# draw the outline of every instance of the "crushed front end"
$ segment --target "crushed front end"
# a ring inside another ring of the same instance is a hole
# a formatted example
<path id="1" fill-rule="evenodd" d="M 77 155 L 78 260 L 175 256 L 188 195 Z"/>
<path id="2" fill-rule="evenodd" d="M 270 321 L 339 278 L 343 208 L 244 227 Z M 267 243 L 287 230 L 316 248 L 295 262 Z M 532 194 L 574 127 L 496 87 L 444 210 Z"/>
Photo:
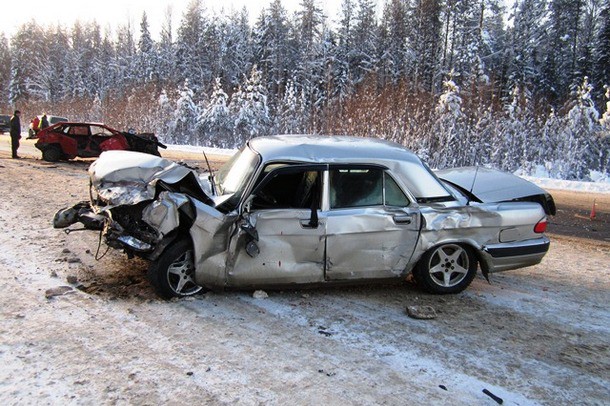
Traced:
<path id="1" fill-rule="evenodd" d="M 62 228 L 78 222 L 84 223 L 85 228 L 101 230 L 105 243 L 112 248 L 123 249 L 130 257 L 135 255 L 150 260 L 156 259 L 180 229 L 189 229 L 195 220 L 195 212 L 191 198 L 206 202 L 210 202 L 201 183 L 193 170 L 165 159 L 145 154 L 123 151 L 107 151 L 90 166 L 90 202 L 82 202 L 70 208 L 61 210 L 55 215 L 54 224 L 56 228 Z"/>

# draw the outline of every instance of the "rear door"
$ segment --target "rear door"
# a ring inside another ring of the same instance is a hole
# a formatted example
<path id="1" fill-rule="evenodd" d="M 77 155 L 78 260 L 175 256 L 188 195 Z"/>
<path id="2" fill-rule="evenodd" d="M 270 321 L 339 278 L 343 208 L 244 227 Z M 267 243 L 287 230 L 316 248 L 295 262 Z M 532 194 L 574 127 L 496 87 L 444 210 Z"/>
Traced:
<path id="1" fill-rule="evenodd" d="M 329 209 L 326 213 L 326 280 L 335 280 L 387 278 L 402 276 L 410 260 L 418 239 L 421 220 L 420 212 L 401 189 L 388 171 L 380 167 L 361 165 L 331 166 L 329 170 L 329 195 L 327 204 Z"/>

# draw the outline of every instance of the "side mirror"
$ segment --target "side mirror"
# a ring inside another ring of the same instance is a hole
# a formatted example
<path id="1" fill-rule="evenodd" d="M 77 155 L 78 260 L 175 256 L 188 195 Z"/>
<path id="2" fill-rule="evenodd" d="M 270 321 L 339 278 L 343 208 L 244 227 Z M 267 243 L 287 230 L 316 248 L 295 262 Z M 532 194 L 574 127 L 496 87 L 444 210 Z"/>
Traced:
<path id="1" fill-rule="evenodd" d="M 250 257 L 254 258 L 260 254 L 260 250 L 256 242 L 259 240 L 258 233 L 254 226 L 251 225 L 248 221 L 244 219 L 240 224 L 240 228 L 245 232 L 246 236 L 246 243 L 245 248 L 246 252 Z"/>
<path id="2" fill-rule="evenodd" d="M 251 212 L 251 208 L 252 202 L 255 197 L 254 195 L 250 195 L 244 202 L 242 206 L 243 209 L 243 213 L 249 213 Z"/>

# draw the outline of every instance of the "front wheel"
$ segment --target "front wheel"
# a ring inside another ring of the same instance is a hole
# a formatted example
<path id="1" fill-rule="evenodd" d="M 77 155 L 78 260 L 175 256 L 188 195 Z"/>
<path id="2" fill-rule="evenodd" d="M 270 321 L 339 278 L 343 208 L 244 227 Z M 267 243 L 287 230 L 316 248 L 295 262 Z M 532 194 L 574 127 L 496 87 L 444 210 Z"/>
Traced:
<path id="1" fill-rule="evenodd" d="M 153 262 L 148 271 L 148 277 L 158 294 L 162 297 L 168 299 L 174 297 L 181 297 L 193 295 L 199 292 L 203 289 L 201 286 L 197 285 L 194 279 L 195 270 L 194 255 L 194 250 L 190 241 L 185 239 L 181 239 L 168 246 L 158 259 Z"/>
<path id="2" fill-rule="evenodd" d="M 475 277 L 477 268 L 477 260 L 470 247 L 457 244 L 444 244 L 431 249 L 423 255 L 413 272 L 413 275 L 418 285 L 428 292 L 437 294 L 458 293 L 467 288 Z"/>
<path id="3" fill-rule="evenodd" d="M 55 162 L 59 161 L 62 157 L 63 155 L 61 149 L 56 145 L 51 145 L 42 151 L 42 156 L 43 160 L 50 162 Z"/>

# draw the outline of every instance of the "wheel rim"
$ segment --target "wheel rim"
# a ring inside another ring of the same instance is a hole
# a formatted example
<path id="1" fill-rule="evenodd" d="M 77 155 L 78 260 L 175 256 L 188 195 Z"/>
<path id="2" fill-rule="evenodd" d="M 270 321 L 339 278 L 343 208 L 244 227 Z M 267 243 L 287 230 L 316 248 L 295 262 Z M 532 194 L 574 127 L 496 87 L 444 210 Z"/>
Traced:
<path id="1" fill-rule="evenodd" d="M 194 270 L 195 270 L 193 258 L 193 250 L 188 250 L 178 257 L 168 268 L 167 276 L 170 288 L 178 295 L 185 296 L 195 294 L 203 288 L 196 284 L 193 278 Z"/>
<path id="2" fill-rule="evenodd" d="M 467 251 L 461 246 L 454 244 L 448 244 L 436 248 L 429 260 L 428 267 L 431 280 L 439 286 L 447 288 L 456 286 L 464 280 L 468 274 L 470 266 L 470 260 Z"/>

